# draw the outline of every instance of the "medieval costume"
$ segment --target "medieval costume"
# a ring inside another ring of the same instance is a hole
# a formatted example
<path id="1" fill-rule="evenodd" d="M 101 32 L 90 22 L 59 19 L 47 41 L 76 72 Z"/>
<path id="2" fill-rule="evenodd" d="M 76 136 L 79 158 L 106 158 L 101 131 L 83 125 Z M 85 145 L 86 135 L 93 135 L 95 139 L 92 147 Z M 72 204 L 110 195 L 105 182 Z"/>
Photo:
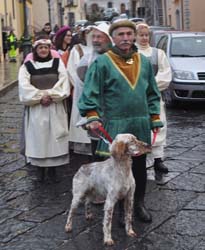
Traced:
<path id="1" fill-rule="evenodd" d="M 72 105 L 70 121 L 69 130 L 69 141 L 70 145 L 74 151 L 76 153 L 88 155 L 91 155 L 90 140 L 87 135 L 87 132 L 80 127 L 75 126 L 80 119 L 79 110 L 78 112 L 77 104 L 79 97 L 80 94 L 82 93 L 83 83 L 79 78 L 77 74 L 77 67 L 82 57 L 86 54 L 91 50 L 91 48 L 85 45 L 81 44 L 75 44 L 70 53 L 70 55 L 67 66 L 67 70 L 69 75 L 69 79 L 73 90 L 72 93 Z"/>
<path id="2" fill-rule="evenodd" d="M 64 99 L 69 95 L 70 91 L 68 82 L 67 73 L 62 61 L 58 58 L 52 58 L 50 54 L 50 57 L 33 60 L 28 61 L 21 66 L 19 73 L 19 96 L 20 100 L 25 106 L 24 130 L 25 138 L 25 154 L 27 158 L 27 161 L 36 166 L 43 167 L 51 167 L 58 166 L 69 163 L 68 136 L 68 129 L 66 108 L 64 104 Z M 46 95 L 52 99 L 52 102 L 47 106 L 42 105 L 41 100 Z"/>
<path id="3" fill-rule="evenodd" d="M 150 33 L 148 24 L 138 24 L 137 27 L 137 37 L 136 35 L 138 49 L 140 54 L 141 53 L 149 59 L 152 65 L 154 71 L 155 79 L 157 83 L 158 88 L 161 94 L 160 103 L 160 119 L 164 125 L 160 130 L 157 135 L 156 140 L 152 148 L 152 154 L 148 157 L 147 161 L 147 165 L 150 166 L 154 165 L 155 172 L 158 171 L 164 173 L 168 173 L 168 168 L 163 164 L 164 152 L 164 148 L 166 144 L 167 129 L 167 125 L 165 109 L 165 104 L 163 100 L 163 91 L 167 89 L 170 83 L 172 77 L 171 70 L 166 54 L 163 50 L 152 47 L 150 47 L 149 42 L 149 35 Z"/>
<path id="4" fill-rule="evenodd" d="M 133 133 L 138 139 L 151 144 L 150 131 L 152 127 L 152 123 L 157 121 L 151 121 L 151 115 L 159 113 L 158 107 L 159 95 L 151 66 L 145 57 L 135 52 L 132 54 L 130 58 L 123 58 L 113 51 L 109 51 L 95 60 L 95 61 L 90 67 L 86 76 L 84 90 L 79 102 L 79 109 L 82 116 L 89 114 L 89 120 L 95 120 L 99 116 L 102 120 L 105 128 L 113 139 L 119 133 Z M 99 141 L 97 151 L 101 155 L 109 155 L 108 145 L 101 141 Z M 99 94 L 100 98 L 96 98 Z"/>
<path id="5" fill-rule="evenodd" d="M 162 50 L 155 48 L 149 47 L 145 48 L 141 46 L 138 45 L 139 51 L 141 53 L 147 57 L 150 61 L 153 66 L 155 75 L 156 82 L 160 92 L 162 92 L 166 89 L 167 89 L 171 80 L 171 70 L 167 58 L 165 54 Z M 164 126 L 157 135 L 155 143 L 152 148 L 152 158 L 163 158 L 164 156 L 164 151 L 163 149 L 166 145 L 167 125 L 165 109 L 165 105 L 163 100 L 161 96 L 160 103 L 160 120 L 163 122 Z M 152 163 L 153 165 L 153 159 L 150 159 Z"/>
<path id="6" fill-rule="evenodd" d="M 69 141 L 72 145 L 73 142 L 73 148 L 75 153 L 78 153 L 91 155 L 92 148 L 91 145 L 91 141 L 86 131 L 79 126 L 77 127 L 82 118 L 80 115 L 77 105 L 79 99 L 82 93 L 84 85 L 84 80 L 86 72 L 88 68 L 91 64 L 102 52 L 98 51 L 94 48 L 92 43 L 93 35 L 96 31 L 102 33 L 102 35 L 107 37 L 109 42 L 103 44 L 103 54 L 104 52 L 104 48 L 105 44 L 110 45 L 106 47 L 110 47 L 111 42 L 111 38 L 110 38 L 108 33 L 109 25 L 104 23 L 94 27 L 90 32 L 90 28 L 86 28 L 81 31 L 81 44 L 74 45 L 73 49 L 71 51 L 69 60 L 67 68 L 69 75 L 70 80 L 73 87 L 73 103 L 71 115 L 69 135 Z"/>
<path id="7" fill-rule="evenodd" d="M 140 140 L 151 144 L 151 130 L 158 131 L 163 125 L 159 118 L 160 108 L 159 104 L 160 98 L 160 94 L 156 83 L 151 64 L 147 58 L 137 53 L 137 49 L 134 45 L 136 30 L 136 25 L 132 22 L 128 20 L 119 20 L 111 24 L 109 31 L 115 45 L 112 49 L 97 58 L 90 67 L 87 72 L 85 79 L 85 86 L 79 101 L 78 105 L 81 115 L 88 117 L 88 123 L 86 127 L 90 129 L 98 129 L 102 123 L 105 129 L 113 139 L 120 133 L 132 133 Z M 132 158 L 132 170 L 136 185 L 134 197 L 134 209 L 137 217 L 144 222 L 152 222 L 152 217 L 144 205 L 144 200 L 147 180 L 146 163 L 146 153 Z M 109 155 L 108 145 L 102 140 L 97 145 L 96 152 L 100 155 Z"/>

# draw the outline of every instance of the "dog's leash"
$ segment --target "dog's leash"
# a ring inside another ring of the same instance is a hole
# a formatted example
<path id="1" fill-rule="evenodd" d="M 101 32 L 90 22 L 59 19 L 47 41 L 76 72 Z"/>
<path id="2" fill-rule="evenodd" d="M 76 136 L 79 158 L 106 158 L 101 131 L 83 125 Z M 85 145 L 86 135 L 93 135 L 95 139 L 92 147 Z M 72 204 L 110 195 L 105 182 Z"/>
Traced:
<path id="1" fill-rule="evenodd" d="M 113 140 L 107 131 L 101 126 L 99 126 L 98 129 L 93 129 L 92 131 L 97 137 L 101 139 L 107 144 L 111 144 Z M 153 133 L 153 137 L 151 145 L 155 145 L 154 144 L 156 140 L 157 134 L 158 132 L 156 131 L 154 132 Z M 105 138 L 96 131 L 99 130 L 105 137 Z"/>
<path id="2" fill-rule="evenodd" d="M 101 139 L 107 144 L 111 144 L 113 140 L 107 131 L 101 126 L 99 126 L 98 129 L 93 129 L 92 131 L 97 137 Z M 99 130 L 104 136 L 103 138 L 103 136 L 99 134 L 97 130 Z"/>
<path id="3" fill-rule="evenodd" d="M 153 139 L 151 145 L 155 145 L 154 144 L 156 140 L 157 134 L 159 132 L 156 131 L 154 132 L 153 133 Z"/>

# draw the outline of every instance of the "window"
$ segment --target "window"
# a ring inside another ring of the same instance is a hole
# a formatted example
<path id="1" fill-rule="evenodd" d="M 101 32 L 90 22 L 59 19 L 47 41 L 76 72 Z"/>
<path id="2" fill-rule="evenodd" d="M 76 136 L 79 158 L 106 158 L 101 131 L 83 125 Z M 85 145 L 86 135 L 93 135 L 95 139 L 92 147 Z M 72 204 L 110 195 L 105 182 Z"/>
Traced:
<path id="1" fill-rule="evenodd" d="M 71 6 L 72 4 L 73 6 L 73 0 L 67 0 L 67 5 Z"/>
<path id="2" fill-rule="evenodd" d="M 108 8 L 112 8 L 113 7 L 113 3 L 112 2 L 108 2 L 107 6 Z"/>

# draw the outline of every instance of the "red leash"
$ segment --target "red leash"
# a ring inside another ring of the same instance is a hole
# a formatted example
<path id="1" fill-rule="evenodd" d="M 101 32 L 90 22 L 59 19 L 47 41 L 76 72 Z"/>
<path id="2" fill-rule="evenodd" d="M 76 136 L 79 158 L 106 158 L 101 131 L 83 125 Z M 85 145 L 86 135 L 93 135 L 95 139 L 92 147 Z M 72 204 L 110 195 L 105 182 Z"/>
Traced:
<path id="1" fill-rule="evenodd" d="M 153 139 L 151 145 L 153 145 L 155 143 L 157 135 L 158 132 L 153 132 Z"/>
<path id="2" fill-rule="evenodd" d="M 109 143 L 111 144 L 113 140 L 106 130 L 101 126 L 99 126 L 98 129 L 94 130 L 92 130 L 92 131 L 95 135 L 101 139 L 106 143 L 109 144 Z M 158 132 L 153 132 L 153 139 L 151 145 L 153 145 L 155 143 L 157 135 Z M 105 137 L 105 138 L 98 133 L 97 130 L 99 130 Z"/>
<path id="3" fill-rule="evenodd" d="M 107 140 L 108 138 L 109 143 L 112 143 L 113 140 L 106 130 L 105 130 L 101 125 L 98 129 L 103 133 L 106 138 Z"/>
<path id="4" fill-rule="evenodd" d="M 106 130 L 101 126 L 99 126 L 98 129 L 93 129 L 92 131 L 95 135 L 101 139 L 106 143 L 109 144 L 109 143 L 111 144 L 113 140 Z M 102 136 L 97 132 L 99 129 L 100 133 L 101 131 L 102 133 L 105 137 L 105 138 Z"/>

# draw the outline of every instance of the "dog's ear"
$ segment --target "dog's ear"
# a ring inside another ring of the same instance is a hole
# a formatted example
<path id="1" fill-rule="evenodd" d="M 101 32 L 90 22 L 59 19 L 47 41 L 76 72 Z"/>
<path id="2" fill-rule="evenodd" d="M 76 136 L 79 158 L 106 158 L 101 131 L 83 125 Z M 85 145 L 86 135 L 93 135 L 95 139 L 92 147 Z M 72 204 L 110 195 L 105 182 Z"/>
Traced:
<path id="1" fill-rule="evenodd" d="M 126 148 L 127 148 L 125 143 L 121 141 L 115 141 L 113 145 L 111 147 L 111 152 L 112 156 L 118 159 L 119 159 L 125 154 Z"/>

